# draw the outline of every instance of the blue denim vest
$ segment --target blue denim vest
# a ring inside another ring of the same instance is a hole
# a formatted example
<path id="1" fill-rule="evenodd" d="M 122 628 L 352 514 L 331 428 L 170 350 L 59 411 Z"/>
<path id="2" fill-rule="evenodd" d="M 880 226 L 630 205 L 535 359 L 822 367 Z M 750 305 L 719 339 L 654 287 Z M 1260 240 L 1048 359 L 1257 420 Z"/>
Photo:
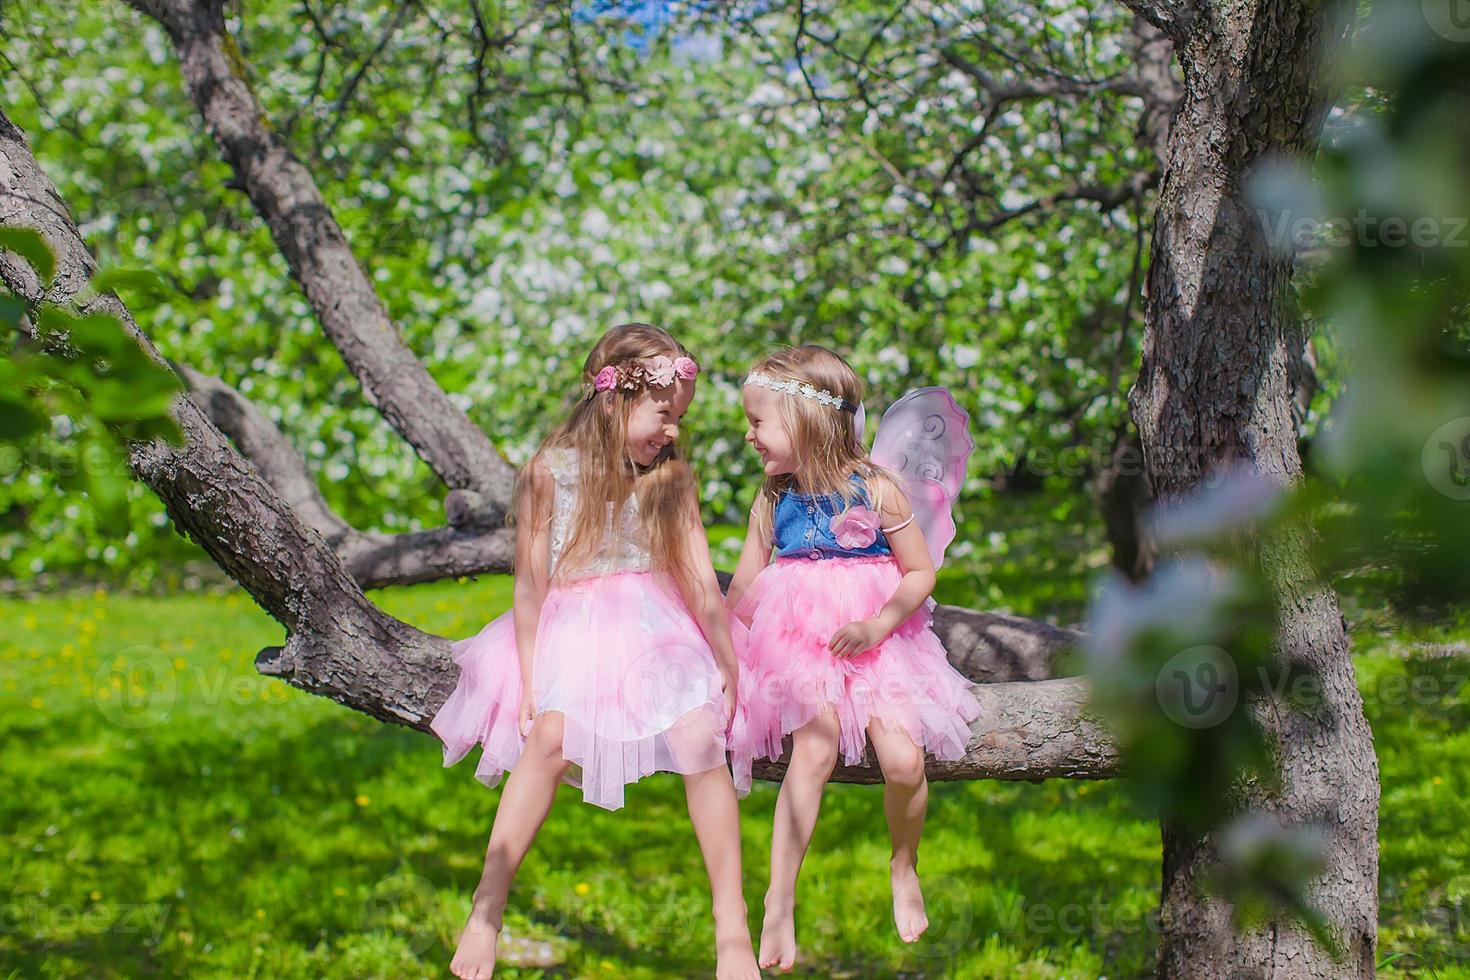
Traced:
<path id="1" fill-rule="evenodd" d="M 831 519 L 844 509 L 838 494 L 810 495 L 786 491 L 777 499 L 773 516 L 773 534 L 777 557 L 804 557 L 812 559 L 858 556 L 879 556 L 892 554 L 885 535 L 879 530 L 873 542 L 866 547 L 855 549 L 843 548 L 837 541 L 830 528 Z M 859 475 L 854 473 L 851 480 L 858 484 L 862 503 L 871 505 L 867 489 Z"/>

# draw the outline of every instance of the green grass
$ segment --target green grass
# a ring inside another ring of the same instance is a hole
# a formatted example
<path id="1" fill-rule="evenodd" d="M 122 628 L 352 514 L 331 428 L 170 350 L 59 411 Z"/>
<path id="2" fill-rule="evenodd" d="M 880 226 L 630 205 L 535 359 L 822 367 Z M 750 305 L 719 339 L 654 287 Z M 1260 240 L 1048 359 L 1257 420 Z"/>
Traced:
<path id="1" fill-rule="evenodd" d="M 0 820 L 8 884 L 0 927 L 0 977 L 442 977 L 478 871 L 498 794 L 473 781 L 470 760 L 446 771 L 433 739 L 384 725 L 256 674 L 254 651 L 281 640 L 280 629 L 238 593 L 139 598 L 99 593 L 0 603 L 7 629 L 0 643 Z M 1132 977 L 1150 972 L 1160 859 L 1157 825 L 1135 809 L 1119 784 L 936 784 L 922 864 L 934 924 L 925 942 L 906 948 L 892 935 L 885 872 L 886 848 L 879 787 L 832 786 L 801 883 L 798 931 L 811 976 Z M 512 893 L 510 976 L 678 977 L 708 974 L 713 943 L 704 879 L 676 777 L 659 774 L 631 788 L 624 811 L 602 812 L 565 788 Z M 1470 977 L 1464 951 L 1470 941 L 1470 758 L 1465 643 L 1470 623 L 1393 634 L 1380 623 L 1353 637 L 1383 773 L 1381 957 L 1389 975 Z M 446 635 L 466 635 L 509 604 L 508 579 L 391 590 L 376 596 L 391 612 Z M 747 897 L 757 926 L 776 788 L 761 784 L 742 805 Z M 1459 657 L 1427 658 L 1419 645 L 1459 642 Z"/>

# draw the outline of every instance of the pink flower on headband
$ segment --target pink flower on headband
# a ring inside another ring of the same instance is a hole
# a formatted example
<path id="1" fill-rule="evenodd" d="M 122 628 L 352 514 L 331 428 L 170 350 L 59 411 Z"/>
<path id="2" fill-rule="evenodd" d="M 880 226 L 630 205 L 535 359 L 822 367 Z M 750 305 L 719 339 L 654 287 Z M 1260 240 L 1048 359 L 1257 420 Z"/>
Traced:
<path id="1" fill-rule="evenodd" d="M 829 524 L 829 528 L 839 545 L 846 549 L 864 548 L 872 544 L 876 539 L 877 532 L 881 525 L 879 517 L 867 507 L 860 505 L 854 505 L 841 513 L 833 516 Z"/>
<path id="2" fill-rule="evenodd" d="M 672 384 L 675 377 L 675 365 L 672 359 L 665 355 L 658 355 L 645 362 L 644 367 L 645 376 L 650 384 L 660 387 L 664 387 Z"/>
<path id="3" fill-rule="evenodd" d="M 597 374 L 594 381 L 594 388 L 597 392 L 611 389 L 615 385 L 617 376 L 616 368 L 612 365 L 605 365 Z"/>
<path id="4" fill-rule="evenodd" d="M 682 379 L 690 380 L 696 377 L 699 369 L 697 363 L 690 357 L 682 355 L 674 359 L 673 366 L 676 376 Z"/>

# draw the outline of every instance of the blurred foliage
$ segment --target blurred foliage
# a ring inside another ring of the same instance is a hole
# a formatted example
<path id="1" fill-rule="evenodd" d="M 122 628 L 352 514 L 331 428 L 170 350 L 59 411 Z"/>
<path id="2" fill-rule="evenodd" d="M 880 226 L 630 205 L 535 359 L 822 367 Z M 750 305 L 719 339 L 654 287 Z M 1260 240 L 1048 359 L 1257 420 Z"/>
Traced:
<path id="1" fill-rule="evenodd" d="M 6 358 L 0 362 L 0 473 L 9 481 L 42 474 L 62 493 L 86 495 L 91 515 L 106 534 L 120 538 L 130 533 L 129 486 L 126 440 L 162 438 L 177 442 L 183 438 L 169 411 L 183 385 L 169 368 L 153 360 L 112 313 L 85 313 L 46 302 L 34 304 L 0 286 L 0 328 L 5 338 Z M 0 247 L 28 261 L 44 288 L 55 274 L 55 257 L 40 234 L 29 228 L 0 227 Z M 136 272 L 106 271 L 96 274 L 86 287 L 89 294 L 104 293 L 127 283 L 146 290 L 149 277 Z M 28 517 L 23 499 L 5 518 Z"/>
<path id="2" fill-rule="evenodd" d="M 1020 69 L 984 42 L 1001 32 L 1044 68 L 1103 78 L 1126 66 L 1127 17 L 1060 1 L 940 22 L 888 22 L 891 7 L 861 2 L 828 9 L 823 31 L 874 39 L 869 59 L 902 85 L 870 73 L 861 99 L 837 51 L 813 50 L 811 68 L 832 85 L 816 101 L 791 56 L 795 12 L 788 4 L 683 5 L 679 19 L 651 19 L 641 4 L 549 5 L 518 3 L 484 6 L 486 45 L 468 4 L 253 3 L 229 21 L 272 122 L 311 170 L 393 317 L 442 385 L 517 463 L 570 395 L 588 342 L 611 323 L 635 318 L 667 325 L 696 352 L 707 371 L 689 423 L 709 521 L 742 521 L 759 469 L 742 444 L 737 386 L 749 362 L 766 346 L 800 340 L 828 342 L 849 354 L 869 384 L 870 415 L 918 384 L 948 384 L 977 424 L 968 501 L 1029 449 L 1042 454 L 1033 474 L 1054 489 L 1076 485 L 1107 459 L 1137 355 L 1139 305 L 1126 303 L 1142 238 L 1136 212 L 1079 202 L 1039 208 L 989 231 L 954 236 L 960 202 L 1016 208 L 1083 178 L 1105 183 L 1156 164 L 1135 139 L 1137 102 L 1114 95 L 1009 105 L 964 162 L 980 189 L 941 179 L 973 130 L 982 101 L 973 81 L 937 56 L 949 44 L 1004 79 Z M 258 403 L 307 457 L 330 504 L 358 526 L 402 530 L 441 523 L 443 486 L 374 411 L 323 335 L 263 226 L 203 130 L 164 32 L 123 4 L 52 0 L 42 5 L 3 4 L 0 43 L 12 115 L 104 263 L 157 268 L 170 288 L 139 322 L 168 357 L 222 377 Z M 0 573 L 115 572 L 146 582 L 158 556 L 178 554 L 160 506 L 143 487 L 130 488 L 133 532 L 115 539 L 43 471 L 0 481 Z M 985 526 L 967 525 L 962 542 L 982 564 L 1001 562 Z M 1049 463 L 1070 446 L 1078 467 Z"/>
<path id="3" fill-rule="evenodd" d="M 1164 558 L 1147 584 L 1136 589 L 1114 577 L 1102 583 L 1089 610 L 1088 668 L 1096 684 L 1096 703 L 1120 734 L 1129 781 L 1166 820 L 1193 834 L 1218 829 L 1222 861 L 1208 885 L 1229 895 L 1240 925 L 1284 915 L 1298 918 L 1329 949 L 1340 949 L 1305 889 L 1325 868 L 1324 827 L 1285 824 L 1232 805 L 1235 792 L 1247 782 L 1268 791 L 1275 780 L 1270 744 L 1249 713 L 1274 691 L 1289 710 L 1310 714 L 1330 710 L 1322 683 L 1295 664 L 1273 666 L 1272 647 L 1283 616 L 1306 611 L 1298 596 L 1348 580 L 1356 593 L 1375 590 L 1398 608 L 1444 618 L 1470 590 L 1470 305 L 1470 190 L 1463 178 L 1470 169 L 1470 40 L 1436 23 L 1429 5 L 1398 0 L 1374 6 L 1326 59 L 1322 83 L 1340 96 L 1314 160 L 1265 160 L 1247 186 L 1269 244 L 1297 260 L 1300 309 L 1331 336 L 1342 392 L 1307 456 L 1304 482 L 1285 491 L 1246 468 L 1211 473 L 1199 491 L 1150 514 Z M 1307 545 L 1297 565 L 1296 541 Z"/>

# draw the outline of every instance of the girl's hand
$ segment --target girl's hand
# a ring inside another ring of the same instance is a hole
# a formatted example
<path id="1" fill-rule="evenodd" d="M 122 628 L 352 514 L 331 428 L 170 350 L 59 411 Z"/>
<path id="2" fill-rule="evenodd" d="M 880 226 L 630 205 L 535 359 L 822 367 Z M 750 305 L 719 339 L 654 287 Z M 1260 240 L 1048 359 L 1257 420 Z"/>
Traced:
<path id="1" fill-rule="evenodd" d="M 528 737 L 534 721 L 535 713 L 534 699 L 531 691 L 528 689 L 523 692 L 519 707 L 518 718 L 518 725 L 522 738 Z"/>
<path id="2" fill-rule="evenodd" d="M 834 633 L 829 643 L 829 648 L 836 657 L 850 657 L 866 651 L 880 642 L 886 637 L 888 631 L 875 619 L 870 618 L 849 623 Z"/>
<path id="3" fill-rule="evenodd" d="M 721 668 L 722 684 L 722 692 L 725 702 L 725 725 L 728 730 L 732 722 L 736 708 L 736 702 L 738 686 L 738 678 L 736 672 Z"/>

